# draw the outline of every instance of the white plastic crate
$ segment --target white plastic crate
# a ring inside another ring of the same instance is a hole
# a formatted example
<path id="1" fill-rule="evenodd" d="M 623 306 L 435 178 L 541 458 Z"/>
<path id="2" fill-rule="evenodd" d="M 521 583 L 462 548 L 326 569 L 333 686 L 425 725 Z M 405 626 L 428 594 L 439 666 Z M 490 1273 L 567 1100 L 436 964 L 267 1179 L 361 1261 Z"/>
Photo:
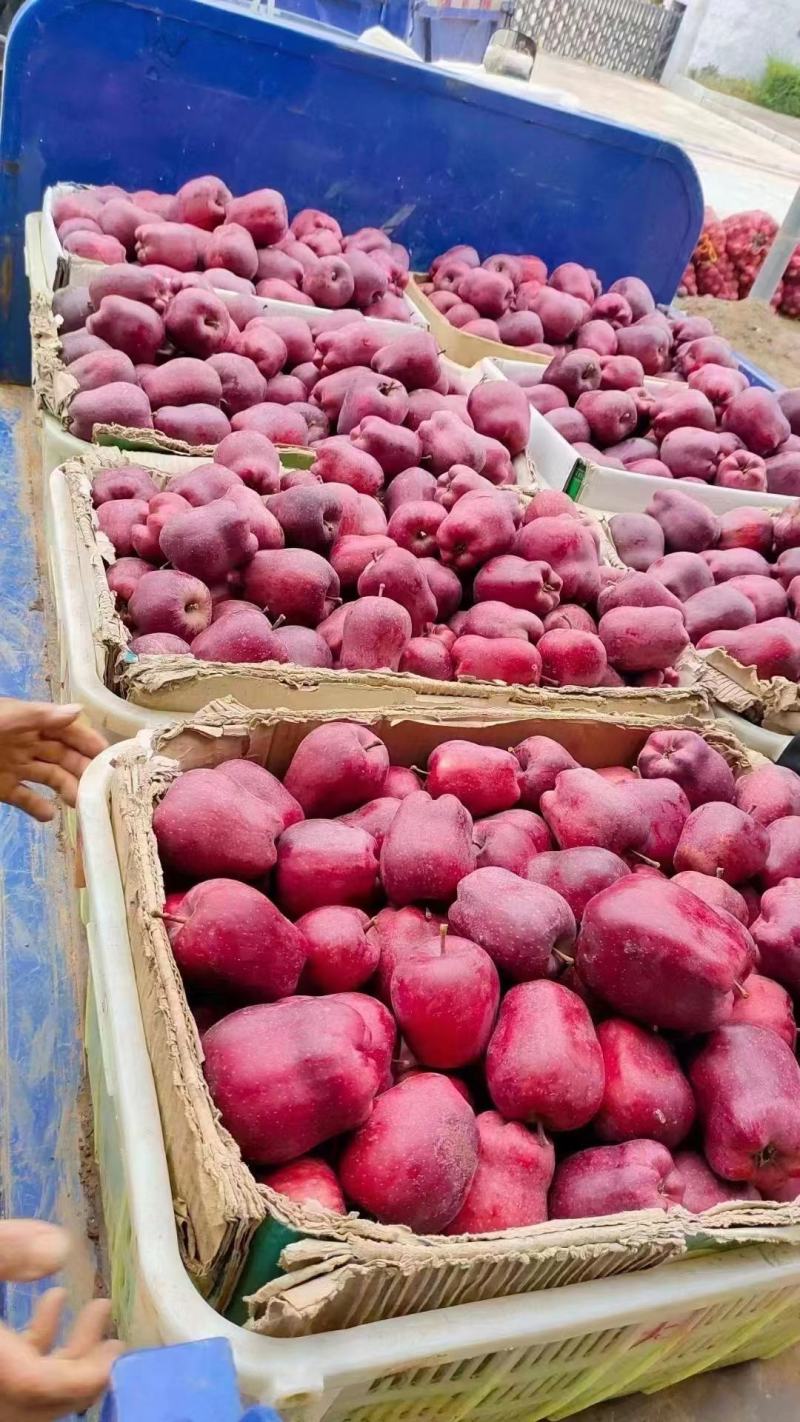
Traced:
<path id="1" fill-rule="evenodd" d="M 740 740 L 749 748 L 758 752 L 774 763 L 790 745 L 793 737 L 766 729 L 748 720 L 718 703 L 714 703 L 714 712 L 718 719 L 728 724 Z"/>
<path id="2" fill-rule="evenodd" d="M 71 459 L 77 458 L 98 447 L 71 434 L 61 425 L 57 418 L 46 410 L 42 410 L 41 419 L 42 461 L 42 471 L 46 479 L 56 467 Z"/>
<path id="3" fill-rule="evenodd" d="M 41 233 L 42 218 L 40 213 L 31 213 L 26 216 L 24 230 L 24 246 L 23 251 L 25 272 L 31 293 L 48 295 L 51 289 L 51 284 L 48 280 L 42 252 Z"/>
<path id="4" fill-rule="evenodd" d="M 552 487 L 564 490 L 580 504 L 609 513 L 644 511 L 655 493 L 677 489 L 693 498 L 718 514 L 747 505 L 778 511 L 797 501 L 790 497 L 661 478 L 610 468 L 582 460 L 573 448 L 538 411 L 532 409 L 529 452 L 545 481 Z M 524 367 L 519 361 L 483 360 L 480 366 L 484 378 L 507 379 Z M 646 385 L 657 388 L 663 382 L 646 380 Z M 541 370 L 539 363 L 530 363 L 530 368 Z"/>
<path id="5" fill-rule="evenodd" d="M 516 1416 L 530 1422 L 563 1417 L 609 1398 L 665 1387 L 697 1372 L 756 1357 L 768 1357 L 800 1340 L 800 1247 L 736 1248 L 707 1257 L 691 1256 L 643 1273 L 553 1289 L 547 1292 L 458 1306 L 305 1338 L 272 1340 L 228 1324 L 201 1299 L 184 1271 L 179 1254 L 165 1151 L 131 960 L 121 879 L 109 811 L 113 750 L 94 761 L 80 784 L 78 815 L 88 886 L 84 902 L 91 965 L 86 1040 L 116 1316 L 124 1339 L 137 1346 L 224 1335 L 231 1343 L 245 1400 L 273 1403 L 288 1422 L 401 1422 L 423 1417 L 429 1422 L 508 1422 Z"/>

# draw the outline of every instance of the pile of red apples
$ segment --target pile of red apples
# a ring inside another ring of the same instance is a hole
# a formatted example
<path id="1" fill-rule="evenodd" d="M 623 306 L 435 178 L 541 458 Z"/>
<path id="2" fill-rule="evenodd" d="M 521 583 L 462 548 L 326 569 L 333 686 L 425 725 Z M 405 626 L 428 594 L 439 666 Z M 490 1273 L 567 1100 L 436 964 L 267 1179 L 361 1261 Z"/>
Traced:
<path id="1" fill-rule="evenodd" d="M 254 431 L 234 432 L 218 448 L 215 462 L 178 476 L 160 493 L 149 470 L 134 466 L 99 471 L 91 484 L 98 524 L 119 555 L 106 573 L 138 654 L 192 655 L 199 661 L 288 664 L 336 670 L 402 672 L 446 682 L 468 678 L 524 685 L 603 687 L 675 684 L 675 664 L 690 643 L 680 603 L 653 577 L 642 580 L 661 595 L 646 597 L 600 559 L 598 526 L 559 491 L 540 491 L 526 504 L 514 484 L 496 486 L 464 464 L 405 468 L 387 483 L 384 503 L 342 481 L 342 470 L 380 472 L 382 434 L 399 429 L 418 445 L 438 429 L 435 416 L 412 431 L 367 417 L 362 439 L 331 438 L 317 446 L 317 460 L 308 471 L 281 471 L 276 449 Z M 529 407 L 512 383 L 487 382 L 475 387 L 465 403 L 478 428 L 508 431 L 508 393 Z M 479 441 L 478 431 L 445 414 L 459 440 Z"/>
<path id="2" fill-rule="evenodd" d="M 510 376 L 524 388 L 532 406 L 584 457 L 603 465 L 639 474 L 735 489 L 794 496 L 800 495 L 800 388 L 777 393 L 749 385 L 729 347 L 717 337 L 703 336 L 680 345 L 676 366 L 687 383 L 643 384 L 645 372 L 640 362 L 629 356 L 601 356 L 586 347 L 555 356 L 545 369 L 528 365 Z M 680 323 L 683 327 L 697 325 L 697 317 Z"/>
<path id="3" fill-rule="evenodd" d="M 721 646 L 741 665 L 754 668 L 761 679 L 780 677 L 800 682 L 800 504 L 793 504 L 776 515 L 748 505 L 718 516 L 677 489 L 656 492 L 644 513 L 620 513 L 609 520 L 618 555 L 630 570 L 624 574 L 610 572 L 612 596 L 622 596 L 651 607 L 653 617 L 663 617 L 665 608 L 682 617 L 689 639 L 701 650 Z"/>
<path id="4" fill-rule="evenodd" d="M 471 334 L 552 357 L 574 349 L 591 350 L 604 361 L 634 362 L 644 375 L 683 379 L 681 346 L 695 339 L 714 337 L 726 353 L 732 353 L 728 343 L 716 337 L 712 324 L 704 318 L 669 317 L 657 308 L 651 289 L 638 276 L 621 277 L 604 292 L 596 271 L 575 262 L 566 262 L 549 271 L 540 256 L 497 253 L 482 262 L 475 247 L 459 245 L 436 257 L 420 289 L 452 326 Z"/>
<path id="5" fill-rule="evenodd" d="M 176 290 L 186 287 L 214 288 L 329 309 L 356 308 L 371 316 L 408 322 L 411 313 L 403 294 L 408 281 L 409 252 L 381 229 L 366 226 L 346 236 L 335 216 L 315 209 L 303 209 L 289 221 L 284 194 L 266 187 L 235 198 L 222 180 L 214 175 L 190 179 L 173 196 L 147 190 L 130 193 L 115 185 L 77 189 L 54 198 L 52 216 L 61 245 L 67 254 L 108 265 L 129 262 L 170 281 Z"/>
<path id="6" fill-rule="evenodd" d="M 366 726 L 339 720 L 308 732 L 281 780 L 249 760 L 179 774 L 155 808 L 153 827 L 165 876 L 164 922 L 201 1032 L 206 1079 L 222 1118 L 259 1180 L 306 1204 L 362 1214 L 426 1234 L 460 1235 L 647 1208 L 699 1211 L 728 1200 L 793 1199 L 800 1191 L 800 1084 L 792 998 L 800 989 L 800 777 L 768 762 L 735 778 L 724 757 L 693 730 L 659 729 L 647 738 L 634 765 L 586 769 L 556 740 L 533 734 L 509 751 L 454 738 L 436 746 L 423 766 L 393 764 L 383 741 Z"/>
<path id="7" fill-rule="evenodd" d="M 164 270 L 120 265 L 106 267 L 84 287 L 71 287 L 55 294 L 53 306 L 59 325 L 62 360 L 78 386 L 67 408 L 68 430 L 78 438 L 90 440 L 97 423 L 155 431 L 191 445 L 216 445 L 234 430 L 255 429 L 278 444 L 304 447 L 332 432 L 325 402 L 310 400 L 313 387 L 324 374 L 367 365 L 387 343 L 387 326 L 368 321 L 357 311 L 338 312 L 318 321 L 268 314 L 262 302 L 250 295 L 223 296 L 200 286 L 177 286 Z M 447 380 L 440 377 L 435 348 L 421 377 L 438 379 L 440 393 L 447 393 Z M 380 368 L 370 372 L 371 383 L 380 388 L 383 373 Z M 378 398 L 364 413 L 386 413 Z"/>

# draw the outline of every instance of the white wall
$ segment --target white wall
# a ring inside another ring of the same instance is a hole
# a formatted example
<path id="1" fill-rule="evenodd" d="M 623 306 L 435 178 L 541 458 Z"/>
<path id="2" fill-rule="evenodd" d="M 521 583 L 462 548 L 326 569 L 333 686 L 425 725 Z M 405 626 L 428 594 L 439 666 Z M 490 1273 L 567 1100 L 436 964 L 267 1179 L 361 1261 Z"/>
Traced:
<path id="1" fill-rule="evenodd" d="M 686 68 L 697 69 L 712 65 L 721 75 L 757 80 L 761 75 L 767 58 L 771 55 L 800 64 L 800 0 L 710 0 Z"/>

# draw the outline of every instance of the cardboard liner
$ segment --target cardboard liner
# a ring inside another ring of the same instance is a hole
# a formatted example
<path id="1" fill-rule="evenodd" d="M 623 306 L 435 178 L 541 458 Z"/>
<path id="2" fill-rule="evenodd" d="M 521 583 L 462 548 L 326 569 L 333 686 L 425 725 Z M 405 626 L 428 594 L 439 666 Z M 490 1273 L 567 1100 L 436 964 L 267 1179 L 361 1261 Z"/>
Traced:
<path id="1" fill-rule="evenodd" d="M 183 713 L 199 710 L 210 701 L 229 696 L 255 708 L 312 707 L 316 710 L 361 710 L 394 704 L 404 707 L 417 698 L 426 703 L 429 698 L 454 699 L 494 706 L 534 706 L 550 694 L 545 689 L 466 679 L 448 683 L 407 673 L 341 671 L 308 668 L 286 664 L 203 662 L 185 655 L 137 656 L 129 651 L 131 635 L 118 611 L 107 582 L 106 569 L 115 559 L 113 548 L 99 528 L 91 497 L 91 480 L 99 468 L 122 467 L 136 462 L 136 455 L 117 449 L 100 450 L 87 446 L 87 454 L 61 465 L 72 509 L 84 600 L 90 621 L 97 673 L 101 681 L 132 704 L 153 710 Z M 166 489 L 180 468 L 175 455 L 142 455 L 157 485 Z M 613 566 L 621 566 L 610 540 L 600 526 L 601 558 Z M 519 489 L 523 499 L 529 498 L 540 486 L 531 471 L 531 485 Z M 629 689 L 621 688 L 609 695 L 625 698 Z"/>
<path id="2" fill-rule="evenodd" d="M 48 293 L 32 290 L 29 311 L 33 367 L 34 395 L 39 408 L 55 413 L 59 403 L 69 391 L 64 391 L 60 384 L 57 392 L 56 385 L 66 373 L 66 368 L 62 363 L 58 324 L 51 307 L 52 296 Z M 70 383 L 70 390 L 77 388 L 77 382 L 72 378 L 67 377 Z"/>
<path id="3" fill-rule="evenodd" d="M 449 1239 L 415 1236 L 398 1229 L 394 1248 L 353 1240 L 347 1246 L 308 1239 L 286 1246 L 280 1258 L 285 1273 L 246 1298 L 249 1330 L 270 1336 L 296 1337 L 464 1303 L 483 1301 L 641 1271 L 686 1255 L 715 1251 L 721 1247 L 757 1244 L 786 1248 L 800 1245 L 800 1207 L 767 1202 L 718 1205 L 698 1216 L 678 1208 L 667 1213 L 651 1210 L 587 1220 L 553 1221 L 529 1229 L 509 1230 L 489 1236 Z"/>
<path id="4" fill-rule="evenodd" d="M 152 828 L 153 809 L 174 778 L 187 769 L 215 766 L 231 758 L 250 758 L 282 776 L 300 740 L 317 725 L 349 714 L 341 710 L 259 713 L 229 700 L 211 703 L 192 721 L 141 735 L 118 753 L 112 778 L 111 805 L 142 1017 L 157 1090 L 182 1251 L 186 1266 L 200 1289 L 220 1308 L 229 1304 L 260 1224 L 275 1230 L 283 1276 L 259 1287 L 266 1271 L 248 1273 L 252 1327 L 286 1337 L 476 1299 L 483 1299 L 649 1267 L 683 1252 L 700 1233 L 704 1247 L 717 1248 L 721 1241 L 781 1240 L 776 1225 L 800 1227 L 800 1213 L 787 1206 L 727 1206 L 704 1217 L 701 1226 L 683 1211 L 630 1214 L 603 1220 L 561 1221 L 472 1239 L 420 1238 L 406 1228 L 308 1208 L 256 1184 L 234 1141 L 221 1124 L 203 1077 L 201 1045 L 163 922 L 164 882 Z M 443 702 L 384 709 L 358 716 L 387 743 L 393 763 L 417 764 L 452 734 L 507 749 L 531 734 L 550 734 L 591 767 L 633 761 L 650 732 L 665 725 L 699 730 L 740 773 L 763 761 L 710 715 L 708 699 L 701 694 L 677 690 L 671 693 L 545 694 L 537 708 L 495 708 Z"/>
<path id="5" fill-rule="evenodd" d="M 451 325 L 443 314 L 431 302 L 420 286 L 428 279 L 425 273 L 414 273 L 410 277 L 406 292 L 421 313 L 444 353 L 462 366 L 471 367 L 485 359 L 522 361 L 528 364 L 542 365 L 543 370 L 549 363 L 550 357 L 520 347 L 516 347 L 474 335 Z"/>
<path id="6" fill-rule="evenodd" d="M 419 1238 L 399 1231 L 394 1248 L 356 1240 L 345 1246 L 308 1239 L 286 1247 L 280 1259 L 286 1275 L 275 1279 L 246 1300 L 250 1316 L 247 1326 L 253 1332 L 281 1337 L 296 1337 L 440 1308 L 563 1286 L 640 1270 L 675 1259 L 686 1251 L 685 1212 L 644 1211 L 600 1220 L 548 1223 L 525 1230 L 507 1231 L 480 1239 Z"/>
<path id="7" fill-rule="evenodd" d="M 383 737 L 397 763 L 412 765 L 419 756 L 425 757 L 456 728 L 464 728 L 475 743 L 507 748 L 536 732 L 525 727 L 543 727 L 587 767 L 598 767 L 633 760 L 653 729 L 675 726 L 695 730 L 724 755 L 737 774 L 765 762 L 765 758 L 742 744 L 726 724 L 713 719 L 708 695 L 693 689 L 671 688 L 658 690 L 626 688 L 604 690 L 540 691 L 538 700 L 530 705 L 490 707 L 433 699 L 421 707 L 410 703 L 359 713 L 357 719 Z M 319 715 L 315 709 L 256 711 L 228 698 L 210 703 L 193 718 L 137 738 L 136 746 L 176 761 L 181 770 L 216 764 L 233 757 L 256 759 L 277 775 L 283 774 L 296 748 L 311 728 L 328 720 L 353 719 L 348 708 L 332 708 Z"/>
<path id="8" fill-rule="evenodd" d="M 782 677 L 760 679 L 754 666 L 745 667 L 722 648 L 712 648 L 697 654 L 697 679 L 716 700 L 742 716 L 767 730 L 793 735 L 800 733 L 800 685 Z"/>

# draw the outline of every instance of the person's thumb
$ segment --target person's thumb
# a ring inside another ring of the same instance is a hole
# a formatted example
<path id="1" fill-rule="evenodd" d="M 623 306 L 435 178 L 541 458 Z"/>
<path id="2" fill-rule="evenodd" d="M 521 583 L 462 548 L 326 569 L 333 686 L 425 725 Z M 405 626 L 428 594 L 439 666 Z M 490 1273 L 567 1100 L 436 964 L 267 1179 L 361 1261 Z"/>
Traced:
<path id="1" fill-rule="evenodd" d="M 71 1242 L 68 1233 L 58 1226 L 33 1220 L 9 1220 L 0 1222 L 0 1279 L 8 1281 L 27 1282 L 51 1276 L 63 1268 L 70 1254 Z"/>

